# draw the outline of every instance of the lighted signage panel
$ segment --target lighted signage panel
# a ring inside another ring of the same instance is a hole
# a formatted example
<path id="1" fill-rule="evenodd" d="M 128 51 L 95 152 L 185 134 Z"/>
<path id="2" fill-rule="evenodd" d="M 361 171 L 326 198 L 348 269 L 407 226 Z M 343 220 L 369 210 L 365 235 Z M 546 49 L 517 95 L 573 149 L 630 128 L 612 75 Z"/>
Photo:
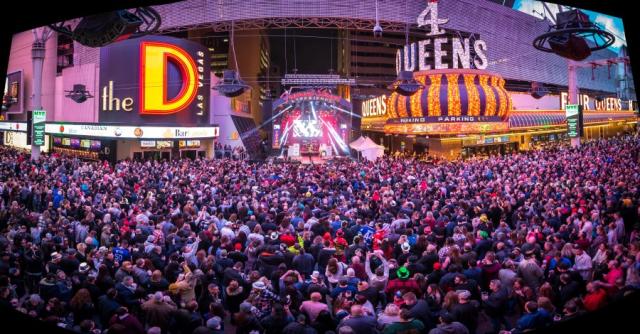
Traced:
<path id="1" fill-rule="evenodd" d="M 3 106 L 2 111 L 8 114 L 20 114 L 24 112 L 24 102 L 23 97 L 24 93 L 23 76 L 23 71 L 14 71 L 16 72 L 9 73 L 6 78 L 3 95 Z"/>
<path id="2" fill-rule="evenodd" d="M 566 105 L 567 134 L 571 138 L 577 138 L 583 136 L 583 106 L 575 104 L 577 105 Z"/>
<path id="3" fill-rule="evenodd" d="M 92 124 L 78 124 L 48 123 L 46 126 L 46 133 L 56 135 L 68 135 L 109 138 L 134 139 L 188 139 L 211 138 L 219 137 L 219 127 L 215 126 L 203 127 L 186 127 L 140 126 L 142 127 L 130 126 L 102 125 Z"/>
<path id="4" fill-rule="evenodd" d="M 100 82 L 99 91 L 96 97 L 99 103 L 99 119 L 100 123 L 167 124 L 192 125 L 209 123 L 210 69 L 208 49 L 197 43 L 186 40 L 162 36 L 150 36 L 113 43 L 100 49 Z"/>
<path id="5" fill-rule="evenodd" d="M 33 141 L 33 145 L 40 146 L 45 146 L 45 129 L 46 115 L 46 111 L 42 110 L 34 110 L 32 113 Z"/>

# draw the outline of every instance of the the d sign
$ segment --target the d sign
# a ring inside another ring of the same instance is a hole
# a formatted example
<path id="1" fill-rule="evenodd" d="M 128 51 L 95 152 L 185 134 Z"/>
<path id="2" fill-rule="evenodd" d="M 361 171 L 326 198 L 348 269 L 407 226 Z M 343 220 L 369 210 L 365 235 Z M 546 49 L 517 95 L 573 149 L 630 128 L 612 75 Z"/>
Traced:
<path id="1" fill-rule="evenodd" d="M 140 48 L 140 114 L 157 115 L 164 115 L 176 113 L 186 108 L 193 102 L 198 88 L 197 75 L 197 68 L 195 63 L 191 56 L 184 50 L 174 45 L 158 42 L 147 41 L 141 43 Z M 178 94 L 170 100 L 167 95 L 168 76 L 167 76 L 169 61 L 179 69 L 182 81 L 182 86 Z"/>

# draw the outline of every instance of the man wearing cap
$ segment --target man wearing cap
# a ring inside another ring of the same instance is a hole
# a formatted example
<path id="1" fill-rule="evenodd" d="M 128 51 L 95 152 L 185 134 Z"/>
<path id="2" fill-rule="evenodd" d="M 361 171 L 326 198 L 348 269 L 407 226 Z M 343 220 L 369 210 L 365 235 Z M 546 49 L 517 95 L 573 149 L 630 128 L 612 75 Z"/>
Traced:
<path id="1" fill-rule="evenodd" d="M 217 316 L 215 316 L 206 321 L 206 327 L 210 330 L 209 334 L 224 334 L 223 322 L 221 318 Z"/>
<path id="2" fill-rule="evenodd" d="M 455 321 L 462 323 L 469 331 L 469 333 L 476 333 L 478 323 L 479 309 L 479 303 L 475 300 L 471 300 L 472 295 L 469 291 L 465 290 L 461 290 L 457 292 L 459 303 L 454 305 L 451 309 L 451 314 Z"/>
<path id="3" fill-rule="evenodd" d="M 267 286 L 262 280 L 258 280 L 252 284 L 252 290 L 248 299 L 253 301 L 253 306 L 255 306 L 258 312 L 259 318 L 261 318 L 270 314 L 274 303 L 281 303 L 281 298 L 277 295 L 270 289 Z"/>
<path id="4" fill-rule="evenodd" d="M 63 257 L 61 261 L 60 262 L 60 268 L 64 271 L 67 276 L 71 276 L 75 270 L 79 267 L 80 263 L 80 262 L 76 257 L 76 250 L 72 248 L 68 248 L 66 252 L 66 257 Z"/>
<path id="5" fill-rule="evenodd" d="M 529 248 L 525 253 L 525 260 L 521 261 L 518 266 L 518 273 L 524 280 L 526 285 L 530 287 L 536 291 L 540 285 L 544 272 L 537 262 L 535 255 L 535 251 L 533 248 Z"/>
<path id="6" fill-rule="evenodd" d="M 172 312 L 177 309 L 174 304 L 165 302 L 162 292 L 155 292 L 150 299 L 141 305 L 147 325 L 150 327 L 156 326 L 160 328 L 164 331 L 168 330 Z"/>
<path id="7" fill-rule="evenodd" d="M 51 259 L 45 266 L 47 273 L 51 273 L 55 274 L 60 267 L 60 262 L 62 258 L 61 254 L 57 252 L 53 252 L 52 254 L 51 252 Z"/>
<path id="8" fill-rule="evenodd" d="M 397 278 L 389 281 L 385 290 L 385 294 L 386 293 L 390 299 L 393 293 L 397 291 L 401 291 L 404 293 L 408 292 L 412 292 L 417 295 L 421 295 L 421 290 L 417 282 L 412 278 L 410 278 L 411 274 L 409 270 L 403 266 L 397 269 L 396 274 Z"/>
<path id="9" fill-rule="evenodd" d="M 476 244 L 474 251 L 475 251 L 477 255 L 479 260 L 482 260 L 487 252 L 490 251 L 493 245 L 493 241 L 489 238 L 489 234 L 485 231 L 478 231 L 477 235 L 479 240 Z"/>
<path id="10" fill-rule="evenodd" d="M 313 271 L 313 272 L 310 277 L 310 282 L 308 282 L 308 284 L 306 288 L 306 293 L 309 295 L 314 292 L 320 292 L 323 297 L 323 298 L 328 295 L 329 295 L 329 291 L 324 281 L 320 275 L 319 271 Z"/>

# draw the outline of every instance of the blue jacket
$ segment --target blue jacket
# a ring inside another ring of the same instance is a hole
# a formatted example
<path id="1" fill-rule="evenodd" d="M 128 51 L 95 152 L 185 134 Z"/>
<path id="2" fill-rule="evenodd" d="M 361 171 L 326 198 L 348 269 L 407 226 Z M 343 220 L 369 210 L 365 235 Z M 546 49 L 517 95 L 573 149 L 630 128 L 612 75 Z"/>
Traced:
<path id="1" fill-rule="evenodd" d="M 550 313 L 543 309 L 539 309 L 536 313 L 531 313 L 523 315 L 517 322 L 516 330 L 511 333 L 519 333 L 526 330 L 536 329 L 540 329 L 546 327 L 551 324 L 553 320 Z"/>

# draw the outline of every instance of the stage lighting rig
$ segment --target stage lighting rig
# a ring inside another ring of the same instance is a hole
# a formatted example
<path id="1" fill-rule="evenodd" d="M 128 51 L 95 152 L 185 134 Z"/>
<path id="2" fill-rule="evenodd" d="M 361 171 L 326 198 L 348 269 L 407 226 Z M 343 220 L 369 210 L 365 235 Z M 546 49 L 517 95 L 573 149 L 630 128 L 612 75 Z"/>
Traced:
<path id="1" fill-rule="evenodd" d="M 161 17 L 157 11 L 150 7 L 139 7 L 131 10 L 120 10 L 89 16 L 82 18 L 72 31 L 70 23 L 65 21 L 49 25 L 51 29 L 74 40 L 83 45 L 90 47 L 99 47 L 107 45 L 114 42 L 139 37 L 157 32 L 161 24 Z"/>
<path id="2" fill-rule="evenodd" d="M 604 49 L 612 45 L 615 41 L 615 36 L 611 33 L 601 28 L 596 24 L 591 22 L 586 14 L 580 10 L 575 9 L 557 13 L 555 25 L 550 26 L 549 32 L 536 37 L 533 42 L 533 46 L 537 49 L 545 52 L 554 53 L 562 57 L 578 61 L 583 60 L 590 56 L 593 51 Z"/>
<path id="3" fill-rule="evenodd" d="M 375 5 L 375 17 L 376 15 L 375 24 L 373 29 L 373 33 L 374 37 L 378 38 L 382 37 L 383 30 L 379 22 L 378 13 L 378 0 L 376 0 Z"/>
<path id="4" fill-rule="evenodd" d="M 423 88 L 423 85 L 416 81 L 413 77 L 413 72 L 409 71 L 400 71 L 396 80 L 396 81 L 392 83 L 388 88 L 392 90 L 403 96 L 410 96 L 416 93 L 419 89 Z"/>
<path id="5" fill-rule="evenodd" d="M 240 95 L 246 91 L 249 87 L 239 78 L 237 72 L 233 70 L 224 70 L 223 75 L 223 79 L 215 85 L 212 89 L 217 90 L 221 94 L 227 97 L 236 97 Z"/>
<path id="6" fill-rule="evenodd" d="M 85 102 L 88 98 L 93 98 L 93 94 L 92 96 L 88 90 L 87 92 L 85 85 L 79 84 L 74 84 L 73 86 L 73 90 L 69 91 L 64 91 L 67 93 L 66 97 L 70 98 L 77 103 L 81 103 Z"/>
<path id="7" fill-rule="evenodd" d="M 549 93 L 549 89 L 546 87 L 541 83 L 536 82 L 532 82 L 531 87 L 529 94 L 536 99 L 539 99 L 543 97 Z"/>

